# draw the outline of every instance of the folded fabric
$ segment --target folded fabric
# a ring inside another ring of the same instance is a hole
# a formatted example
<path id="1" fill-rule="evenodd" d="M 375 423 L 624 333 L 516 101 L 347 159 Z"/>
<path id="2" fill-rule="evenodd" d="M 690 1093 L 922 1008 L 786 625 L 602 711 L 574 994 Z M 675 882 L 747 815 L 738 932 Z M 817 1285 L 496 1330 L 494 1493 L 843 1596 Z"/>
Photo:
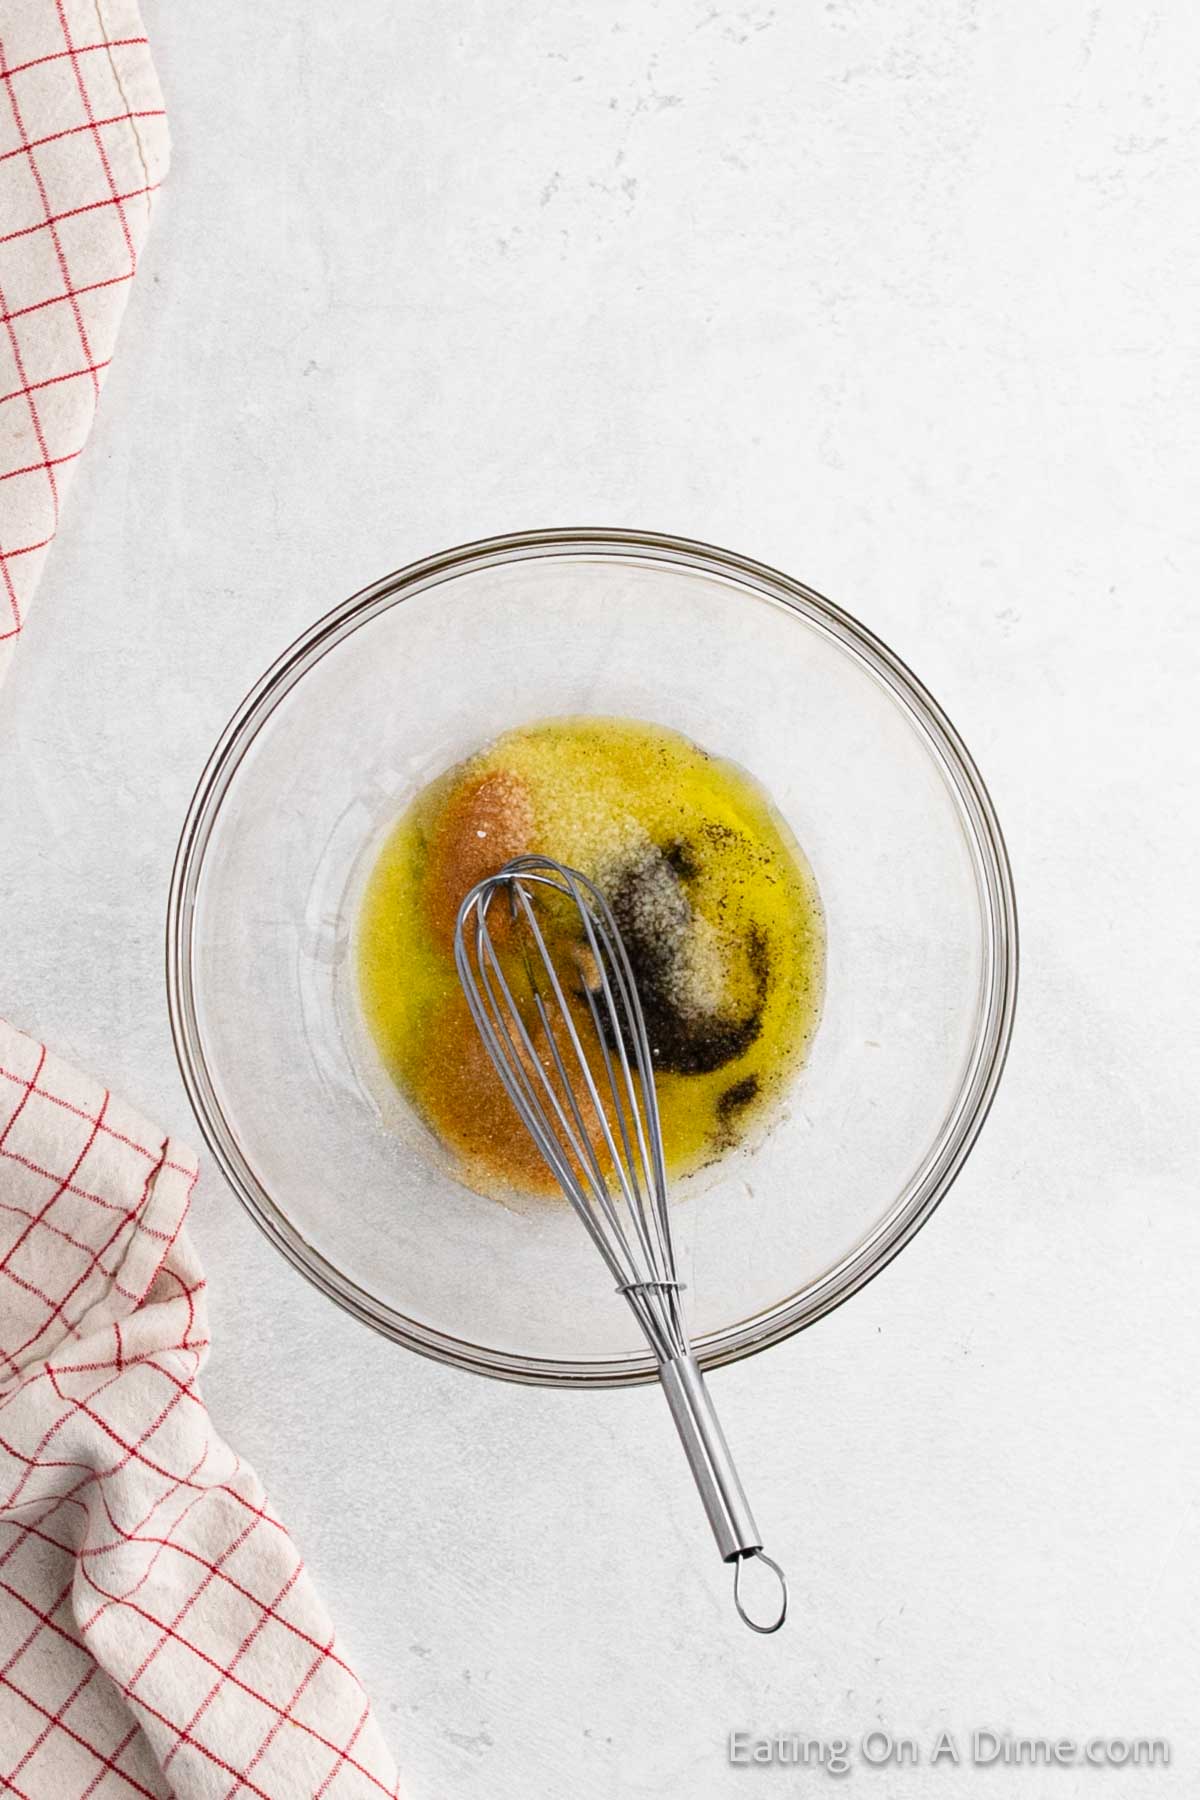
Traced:
<path id="1" fill-rule="evenodd" d="M 167 170 L 168 138 L 162 100 L 135 0 L 0 0 L 0 680 L 16 643 L 49 545 L 55 534 L 74 463 L 86 443 L 149 221 L 151 198 Z"/>
<path id="2" fill-rule="evenodd" d="M 189 1151 L 23 1034 L 0 1022 L 0 1791 L 27 1800 L 76 1800 L 135 1795 L 293 1800 L 395 1795 L 396 1775 L 359 1683 L 346 1662 L 292 1542 L 270 1508 L 257 1478 L 215 1434 L 195 1384 L 209 1345 L 203 1279 L 183 1226 L 197 1165 Z"/>

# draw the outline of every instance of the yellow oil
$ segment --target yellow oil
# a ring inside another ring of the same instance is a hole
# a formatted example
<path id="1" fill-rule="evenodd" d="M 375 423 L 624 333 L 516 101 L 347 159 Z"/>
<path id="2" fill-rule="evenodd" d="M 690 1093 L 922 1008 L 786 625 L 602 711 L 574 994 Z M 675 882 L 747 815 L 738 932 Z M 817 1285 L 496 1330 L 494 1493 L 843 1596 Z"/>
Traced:
<path id="1" fill-rule="evenodd" d="M 382 845 L 367 881 L 357 922 L 356 961 L 361 1009 L 385 1069 L 448 1154 L 461 1178 L 478 1190 L 504 1200 L 557 1192 L 552 1178 L 523 1132 L 485 1055 L 460 990 L 453 959 L 453 930 L 459 902 L 473 884 L 515 855 L 535 851 L 577 868 L 596 882 L 613 906 L 633 962 L 651 1041 L 668 1174 L 685 1176 L 759 1131 L 803 1061 L 820 1016 L 826 937 L 817 886 L 802 852 L 762 788 L 743 770 L 660 726 L 607 716 L 548 719 L 510 732 L 433 781 L 414 799 Z"/>

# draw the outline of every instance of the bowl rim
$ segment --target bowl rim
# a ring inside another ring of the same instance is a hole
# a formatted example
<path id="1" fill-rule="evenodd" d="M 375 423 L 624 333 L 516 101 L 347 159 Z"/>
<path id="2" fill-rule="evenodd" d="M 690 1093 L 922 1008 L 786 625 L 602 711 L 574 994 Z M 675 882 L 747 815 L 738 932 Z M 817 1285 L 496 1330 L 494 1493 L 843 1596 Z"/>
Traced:
<path id="1" fill-rule="evenodd" d="M 170 1029 L 184 1085 L 207 1147 L 235 1194 L 270 1241 L 314 1286 L 360 1321 L 420 1354 L 474 1372 L 531 1385 L 610 1388 L 654 1380 L 658 1368 L 650 1353 L 583 1362 L 517 1355 L 470 1343 L 399 1314 L 344 1274 L 304 1237 L 256 1178 L 223 1115 L 206 1062 L 195 1006 L 191 928 L 205 853 L 224 800 L 245 752 L 274 709 L 321 656 L 380 612 L 469 570 L 533 558 L 574 555 L 630 557 L 706 573 L 782 602 L 840 644 L 897 700 L 927 743 L 956 801 L 975 871 L 985 923 L 985 961 L 980 1022 L 958 1094 L 918 1169 L 874 1229 L 824 1274 L 769 1310 L 694 1340 L 695 1354 L 705 1369 L 740 1360 L 792 1335 L 841 1305 L 886 1267 L 935 1211 L 961 1170 L 992 1105 L 1009 1050 L 1018 986 L 1019 940 L 1015 895 L 1007 848 L 990 795 L 965 744 L 943 709 L 903 661 L 867 627 L 811 587 L 759 561 L 701 541 L 660 532 L 583 527 L 532 530 L 475 540 L 418 560 L 368 585 L 323 615 L 289 646 L 254 684 L 217 739 L 188 806 L 173 865 L 166 918 L 166 980 Z"/>

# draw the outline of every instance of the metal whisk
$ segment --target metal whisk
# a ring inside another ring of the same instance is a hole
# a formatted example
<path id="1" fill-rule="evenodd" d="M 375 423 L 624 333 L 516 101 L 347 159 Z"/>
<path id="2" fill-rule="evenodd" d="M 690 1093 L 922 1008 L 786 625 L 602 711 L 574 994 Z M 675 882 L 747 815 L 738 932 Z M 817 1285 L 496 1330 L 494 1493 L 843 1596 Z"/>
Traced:
<path id="1" fill-rule="evenodd" d="M 474 887 L 459 908 L 455 942 L 456 967 L 476 1026 L 516 1112 L 595 1244 L 656 1357 L 663 1388 L 723 1560 L 734 1563 L 734 1603 L 747 1626 L 766 1635 L 780 1628 L 787 1613 L 787 1585 L 783 1572 L 765 1551 L 688 1338 L 676 1278 L 662 1139 L 649 1042 L 631 965 L 611 909 L 599 890 L 582 874 L 547 858 L 523 855 Z M 746 1613 L 740 1589 L 742 1566 L 752 1556 L 767 1564 L 781 1584 L 778 1617 L 761 1624 Z M 564 899 L 572 909 L 551 935 L 567 947 L 572 967 L 557 967 L 547 945 L 546 906 L 561 908 Z"/>

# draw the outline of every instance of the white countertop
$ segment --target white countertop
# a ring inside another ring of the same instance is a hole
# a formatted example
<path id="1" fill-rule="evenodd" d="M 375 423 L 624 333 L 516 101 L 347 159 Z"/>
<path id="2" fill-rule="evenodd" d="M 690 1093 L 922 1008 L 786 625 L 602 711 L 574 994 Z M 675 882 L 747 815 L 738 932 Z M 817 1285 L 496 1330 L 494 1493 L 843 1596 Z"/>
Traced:
<path id="1" fill-rule="evenodd" d="M 679 0 L 390 6 L 174 8 L 146 8 L 174 128 L 174 160 L 90 447 L 0 707 L 4 1012 L 198 1142 L 170 1049 L 161 970 L 166 881 L 181 818 L 211 742 L 253 679 L 311 619 L 381 572 L 456 541 L 536 524 L 646 525 L 723 543 L 792 571 L 857 613 L 916 667 L 963 731 L 993 791 L 1012 851 L 1023 924 L 1023 988 L 1011 1062 L 992 1117 L 952 1197 L 886 1274 L 816 1329 L 712 1382 L 794 1582 L 794 1623 L 761 1642 L 737 1625 L 661 1401 L 651 1392 L 576 1397 L 493 1385 L 408 1356 L 343 1317 L 281 1262 L 206 1162 L 193 1223 L 211 1280 L 216 1345 L 205 1388 L 218 1425 L 258 1468 L 305 1551 L 396 1747 L 411 1800 L 702 1800 L 819 1790 L 826 1777 L 726 1765 L 730 1730 L 916 1736 L 983 1727 L 1056 1737 L 1164 1735 L 1174 1748 L 1168 1771 L 938 1769 L 940 1795 L 1195 1796 L 1200 1780 L 1196 1127 L 1195 851 L 1184 800 L 1194 776 L 1197 359 L 1196 21 L 1187 7 L 854 0 L 800 7 Z M 933 1777 L 854 1765 L 855 1790 L 909 1800 Z"/>

